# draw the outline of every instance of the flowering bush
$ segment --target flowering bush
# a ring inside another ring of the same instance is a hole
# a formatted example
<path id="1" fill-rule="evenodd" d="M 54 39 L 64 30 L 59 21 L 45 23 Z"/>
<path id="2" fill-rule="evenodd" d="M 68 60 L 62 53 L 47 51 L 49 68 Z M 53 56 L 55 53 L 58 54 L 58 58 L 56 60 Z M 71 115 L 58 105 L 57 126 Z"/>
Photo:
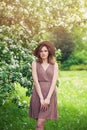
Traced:
<path id="1" fill-rule="evenodd" d="M 7 26 L 1 26 L 0 29 L 1 34 L 0 35 L 0 103 L 1 105 L 4 104 L 7 99 L 9 99 L 9 98 L 15 89 L 14 83 L 18 82 L 19 84 L 20 82 L 21 86 L 26 87 L 28 91 L 27 90 L 26 95 L 30 95 L 32 91 L 32 87 L 33 83 L 32 84 L 31 67 L 31 63 L 33 59 L 34 61 L 34 56 L 32 55 L 32 51 L 34 47 L 35 45 L 36 47 L 36 43 L 33 41 L 30 43 L 28 39 L 27 35 L 22 32 L 23 37 L 24 38 L 20 37 L 20 34 L 18 30 L 20 30 L 20 28 L 16 28 L 14 31 L 14 26 L 9 27 Z"/>

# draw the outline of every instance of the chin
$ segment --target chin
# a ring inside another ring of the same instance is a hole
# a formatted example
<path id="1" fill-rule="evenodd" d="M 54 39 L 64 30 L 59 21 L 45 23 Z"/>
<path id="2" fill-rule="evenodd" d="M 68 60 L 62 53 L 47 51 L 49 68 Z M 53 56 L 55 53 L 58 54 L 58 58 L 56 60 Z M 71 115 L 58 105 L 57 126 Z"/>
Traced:
<path id="1" fill-rule="evenodd" d="M 47 59 L 47 57 L 42 57 L 42 59 Z"/>

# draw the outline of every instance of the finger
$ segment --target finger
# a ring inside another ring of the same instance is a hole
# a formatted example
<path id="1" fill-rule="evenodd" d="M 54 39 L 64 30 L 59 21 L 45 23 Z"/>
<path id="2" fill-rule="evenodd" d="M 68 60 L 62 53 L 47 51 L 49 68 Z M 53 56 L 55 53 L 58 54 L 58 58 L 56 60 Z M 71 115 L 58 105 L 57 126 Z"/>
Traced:
<path id="1" fill-rule="evenodd" d="M 40 109 L 42 110 L 40 111 L 45 111 L 46 110 L 46 106 L 42 105 Z"/>
<path id="2" fill-rule="evenodd" d="M 45 112 L 48 108 L 48 104 L 47 106 L 45 103 L 43 111 L 44 110 Z"/>
<path id="3" fill-rule="evenodd" d="M 45 106 L 44 110 L 45 112 L 48 108 L 48 106 Z"/>
<path id="4" fill-rule="evenodd" d="M 40 110 L 43 111 L 44 109 L 44 105 L 41 105 Z"/>

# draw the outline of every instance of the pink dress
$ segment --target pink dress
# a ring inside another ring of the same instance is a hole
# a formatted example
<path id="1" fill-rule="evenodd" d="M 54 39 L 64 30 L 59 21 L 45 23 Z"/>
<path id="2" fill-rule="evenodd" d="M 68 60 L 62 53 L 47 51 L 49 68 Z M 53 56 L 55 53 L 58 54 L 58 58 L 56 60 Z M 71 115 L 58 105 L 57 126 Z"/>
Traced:
<path id="1" fill-rule="evenodd" d="M 34 87 L 30 102 L 29 116 L 33 118 L 34 118 L 38 119 L 36 118 L 49 119 L 55 119 L 55 121 L 58 117 L 57 110 L 57 103 L 56 88 L 54 91 L 51 97 L 49 108 L 45 111 L 41 111 L 40 108 L 40 100 L 36 90 L 35 87 Z M 38 81 L 40 85 L 43 96 L 45 98 L 47 97 L 49 90 L 51 86 L 52 81 L 54 72 L 54 65 L 50 64 L 49 65 L 47 69 L 46 68 L 46 72 L 40 63 L 36 62 L 36 70 L 37 68 L 36 72 L 37 70 Z"/>

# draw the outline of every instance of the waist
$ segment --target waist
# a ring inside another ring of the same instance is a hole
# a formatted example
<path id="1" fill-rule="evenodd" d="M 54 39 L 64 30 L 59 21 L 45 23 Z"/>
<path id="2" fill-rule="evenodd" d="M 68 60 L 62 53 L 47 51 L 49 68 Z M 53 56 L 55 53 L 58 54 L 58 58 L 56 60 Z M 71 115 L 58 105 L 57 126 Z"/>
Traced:
<path id="1" fill-rule="evenodd" d="M 49 82 L 50 84 L 50 81 L 37 81 L 40 82 Z"/>

